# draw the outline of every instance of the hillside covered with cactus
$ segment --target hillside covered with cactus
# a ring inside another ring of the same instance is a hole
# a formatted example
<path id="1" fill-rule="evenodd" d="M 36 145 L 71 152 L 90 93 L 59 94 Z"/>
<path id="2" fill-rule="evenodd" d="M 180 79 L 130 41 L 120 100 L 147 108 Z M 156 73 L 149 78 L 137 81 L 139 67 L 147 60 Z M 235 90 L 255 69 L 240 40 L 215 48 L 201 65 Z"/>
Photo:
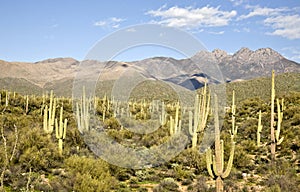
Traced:
<path id="1" fill-rule="evenodd" d="M 285 73 L 272 78 L 268 77 L 226 84 L 226 105 L 224 109 L 218 109 L 218 99 L 211 91 L 210 85 L 206 85 L 197 91 L 192 108 L 182 108 L 175 95 L 165 95 L 161 103 L 150 100 L 156 95 L 147 94 L 145 90 L 154 89 L 158 91 L 167 90 L 152 82 L 144 84 L 137 88 L 128 102 L 123 103 L 109 97 L 109 89 L 106 95 L 90 97 L 83 86 L 81 98 L 61 97 L 55 91 L 26 95 L 4 89 L 0 93 L 0 127 L 1 131 L 0 146 L 0 191 L 7 191 L 153 191 L 157 192 L 168 191 L 299 191 L 300 185 L 300 86 L 300 74 Z M 145 160 L 150 160 L 143 152 L 149 150 L 154 151 L 153 164 L 142 165 L 136 156 L 123 156 L 122 148 L 99 148 L 98 143 L 107 141 L 102 139 L 103 133 L 113 141 L 129 148 L 137 149 Z M 135 122 L 141 122 L 145 129 L 157 124 L 158 129 L 149 134 L 146 129 L 132 132 L 130 128 L 135 127 Z M 170 150 L 186 142 L 186 146 L 176 155 L 168 160 Z M 163 151 L 155 150 L 166 142 L 167 144 Z M 110 152 L 110 159 L 99 158 Z M 100 122 L 101 127 L 93 126 L 96 120 Z M 126 168 L 114 165 L 121 161 Z M 223 116 L 219 115 L 218 110 L 223 111 Z M 152 124 L 151 118 L 156 120 L 156 124 Z"/>

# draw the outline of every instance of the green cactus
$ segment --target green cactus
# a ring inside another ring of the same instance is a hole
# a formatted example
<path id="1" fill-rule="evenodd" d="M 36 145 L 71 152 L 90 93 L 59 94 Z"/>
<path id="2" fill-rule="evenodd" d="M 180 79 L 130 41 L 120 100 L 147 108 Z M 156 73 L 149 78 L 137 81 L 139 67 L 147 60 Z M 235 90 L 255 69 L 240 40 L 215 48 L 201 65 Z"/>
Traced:
<path id="1" fill-rule="evenodd" d="M 9 103 L 9 93 L 6 89 L 5 105 L 5 107 L 7 107 Z"/>
<path id="2" fill-rule="evenodd" d="M 58 144 L 59 154 L 62 155 L 63 149 L 63 140 L 64 140 L 66 136 L 67 122 L 67 118 L 66 120 L 65 118 L 63 123 L 63 107 L 61 107 L 60 110 L 60 116 L 59 123 L 58 125 L 58 121 L 59 120 L 55 119 L 55 123 L 56 137 L 58 140 Z"/>
<path id="3" fill-rule="evenodd" d="M 166 124 L 167 120 L 167 115 L 165 109 L 165 105 L 163 101 L 162 104 L 161 115 L 159 117 L 161 127 L 162 126 Z"/>
<path id="4" fill-rule="evenodd" d="M 83 87 L 83 92 L 81 100 L 80 98 L 80 103 L 77 102 L 76 105 L 76 116 L 78 128 L 81 133 L 84 131 L 90 130 L 89 129 L 89 123 L 90 119 L 89 110 L 89 100 L 86 98 L 85 87 Z"/>
<path id="5" fill-rule="evenodd" d="M 279 99 L 277 99 L 277 111 L 278 119 L 277 126 L 277 130 L 275 130 L 275 123 L 274 119 L 275 113 L 274 107 L 275 109 L 275 73 L 273 69 L 272 71 L 272 76 L 271 95 L 271 136 L 271 159 L 274 161 L 276 157 L 276 145 L 280 145 L 282 142 L 284 138 L 285 137 L 280 138 L 280 133 L 281 125 L 283 117 L 284 103 L 284 99 L 281 100 L 281 103 L 282 107 L 280 105 Z M 280 109 L 282 108 L 282 110 Z"/>
<path id="6" fill-rule="evenodd" d="M 261 123 L 261 109 L 259 112 L 259 117 L 257 129 L 257 146 L 259 147 L 261 145 L 260 142 L 261 137 L 262 127 L 263 127 Z"/>
<path id="7" fill-rule="evenodd" d="M 275 137 L 274 120 L 274 108 L 275 92 L 275 74 L 273 69 L 272 72 L 272 77 L 271 94 L 271 126 L 270 124 L 271 128 L 271 155 L 273 161 L 275 159 L 276 145 Z"/>
<path id="8" fill-rule="evenodd" d="M 235 124 L 236 109 L 235 100 L 235 92 L 233 89 L 232 96 L 232 105 L 231 109 L 232 115 L 232 126 L 231 135 L 235 136 L 237 133 L 237 128 L 238 128 Z"/>
<path id="9" fill-rule="evenodd" d="M 54 98 L 53 93 L 53 91 L 51 91 L 50 98 L 49 109 L 47 104 L 45 107 L 44 112 L 43 128 L 44 130 L 47 134 L 51 134 L 53 132 L 55 120 L 56 106 L 56 98 Z"/>
<path id="10" fill-rule="evenodd" d="M 189 132 L 192 137 L 192 148 L 196 148 L 198 140 L 198 133 L 203 131 L 205 129 L 210 109 L 210 94 L 207 90 L 207 86 L 205 83 L 205 85 L 200 96 L 198 95 L 196 95 L 194 107 L 194 114 L 190 111 L 189 112 Z M 194 115 L 194 119 L 193 116 L 193 114 Z"/>
<path id="11" fill-rule="evenodd" d="M 175 118 L 174 120 L 172 116 L 170 116 L 170 134 L 171 136 L 180 132 L 181 130 L 181 120 L 179 120 L 179 111 L 180 105 L 179 107 L 179 102 L 177 102 L 175 106 Z"/>
<path id="12" fill-rule="evenodd" d="M 29 109 L 29 97 L 30 96 L 26 95 L 26 99 L 25 108 L 25 113 L 27 116 Z"/>
<path id="13" fill-rule="evenodd" d="M 277 101 L 277 114 L 278 118 L 277 125 L 277 130 L 275 130 L 275 136 L 276 144 L 279 145 L 281 144 L 284 138 L 285 137 L 280 138 L 280 131 L 283 117 L 284 103 L 284 99 L 281 100 L 281 106 L 278 98 Z"/>
<path id="14" fill-rule="evenodd" d="M 215 154 L 213 156 L 212 154 L 212 150 L 209 148 L 206 153 L 206 157 L 207 169 L 210 176 L 215 180 L 216 186 L 216 191 L 219 192 L 223 192 L 223 179 L 227 177 L 228 177 L 232 168 L 235 148 L 234 136 L 235 135 L 231 134 L 231 149 L 229 159 L 226 168 L 224 172 L 224 145 L 223 140 L 220 139 L 219 119 L 218 116 L 218 105 L 217 96 L 215 96 L 214 109 L 214 115 L 215 137 L 215 151 L 214 149 Z"/>

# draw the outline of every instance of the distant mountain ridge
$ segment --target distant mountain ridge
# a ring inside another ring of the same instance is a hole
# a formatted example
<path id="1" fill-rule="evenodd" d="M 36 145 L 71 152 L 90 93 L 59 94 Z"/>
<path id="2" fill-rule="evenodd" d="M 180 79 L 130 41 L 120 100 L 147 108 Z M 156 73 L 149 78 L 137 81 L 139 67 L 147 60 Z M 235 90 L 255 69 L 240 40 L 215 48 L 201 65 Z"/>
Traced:
<path id="1" fill-rule="evenodd" d="M 36 87 L 43 89 L 52 88 L 61 84 L 71 83 L 78 71 L 80 63 L 90 67 L 86 74 L 87 77 L 101 73 L 102 80 L 116 80 L 129 68 L 133 67 L 141 71 L 146 77 L 150 78 L 154 77 L 160 79 L 184 86 L 191 89 L 201 87 L 205 81 L 212 83 L 219 83 L 221 78 L 213 76 L 223 76 L 224 81 L 228 82 L 251 79 L 259 77 L 270 76 L 272 70 L 274 69 L 276 73 L 286 73 L 290 72 L 295 73 L 300 73 L 300 64 L 285 58 L 277 52 L 270 48 L 263 48 L 253 51 L 247 48 L 242 48 L 238 51 L 231 55 L 220 49 L 216 49 L 211 52 L 205 51 L 201 51 L 190 58 L 178 60 L 167 57 L 157 57 L 145 59 L 140 61 L 126 62 L 111 61 L 106 65 L 105 69 L 98 69 L 101 62 L 89 60 L 80 62 L 72 58 L 57 58 L 49 59 L 33 63 L 23 62 L 9 62 L 0 60 L 0 69 L 1 67 L 0 79 L 9 78 L 13 85 L 13 79 L 23 79 L 27 84 L 32 83 Z M 220 70 L 219 74 L 212 72 L 215 69 Z M 0 84 L 0 89 L 4 86 Z M 6 84 L 5 88 L 10 85 Z M 216 67 L 208 69 L 213 66 Z"/>

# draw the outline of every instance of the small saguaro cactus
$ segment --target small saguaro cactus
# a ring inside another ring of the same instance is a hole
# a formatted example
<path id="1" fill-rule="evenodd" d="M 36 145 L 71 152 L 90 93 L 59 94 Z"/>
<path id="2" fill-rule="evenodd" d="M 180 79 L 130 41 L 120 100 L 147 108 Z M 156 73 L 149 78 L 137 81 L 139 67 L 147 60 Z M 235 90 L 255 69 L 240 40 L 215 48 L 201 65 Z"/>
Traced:
<path id="1" fill-rule="evenodd" d="M 62 155 L 63 147 L 63 140 L 65 139 L 66 135 L 67 123 L 67 119 L 64 119 L 64 123 L 63 120 L 63 107 L 61 107 L 60 110 L 60 115 L 59 124 L 57 119 L 55 119 L 55 123 L 56 137 L 58 140 L 58 146 L 59 154 Z"/>
<path id="2" fill-rule="evenodd" d="M 261 114 L 262 116 L 261 111 L 260 109 L 259 113 L 259 117 L 257 129 L 257 146 L 259 147 L 261 145 L 260 142 L 262 129 L 263 127 L 261 123 Z"/>
<path id="3" fill-rule="evenodd" d="M 48 134 L 51 134 L 53 132 L 54 128 L 55 119 L 56 107 L 56 98 L 54 98 L 53 93 L 53 91 L 52 90 L 50 96 L 50 100 L 49 109 L 47 104 L 44 109 L 44 116 L 43 127 L 44 131 Z"/>
<path id="4" fill-rule="evenodd" d="M 231 149 L 228 163 L 226 168 L 224 172 L 224 145 L 223 140 L 220 140 L 219 118 L 218 115 L 218 105 L 217 96 L 215 96 L 214 106 L 214 115 L 215 137 L 215 151 L 214 149 L 215 154 L 213 156 L 212 154 L 212 150 L 209 148 L 206 153 L 206 157 L 207 169 L 210 176 L 215 180 L 216 190 L 218 192 L 223 192 L 223 179 L 229 176 L 233 163 L 234 153 L 235 147 L 234 136 L 235 135 L 231 134 Z"/>

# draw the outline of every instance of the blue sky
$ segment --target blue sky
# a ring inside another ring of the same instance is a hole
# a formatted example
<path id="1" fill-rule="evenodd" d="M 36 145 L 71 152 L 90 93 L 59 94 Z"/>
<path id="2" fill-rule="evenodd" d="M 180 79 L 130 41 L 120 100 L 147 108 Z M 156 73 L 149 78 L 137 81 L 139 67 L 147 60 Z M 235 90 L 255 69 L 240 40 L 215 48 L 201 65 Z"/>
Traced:
<path id="1" fill-rule="evenodd" d="M 287 58 L 300 62 L 300 0 L 274 0 L 270 1 L 246 0 L 224 0 L 220 1 L 202 0 L 111 0 L 107 1 L 95 0 L 32 0 L 21 1 L 13 0 L 0 0 L 0 59 L 10 61 L 24 61 L 33 62 L 49 58 L 64 57 L 72 57 L 78 60 L 84 59 L 89 50 L 94 46 L 96 42 L 116 31 L 133 25 L 153 23 L 180 28 L 195 36 L 210 51 L 217 48 L 233 53 L 243 47 L 247 47 L 253 50 L 260 48 L 269 47 L 277 51 Z M 133 60 L 153 56 L 177 56 L 168 50 L 144 48 L 148 54 L 138 55 L 133 51 L 128 59 Z"/>

